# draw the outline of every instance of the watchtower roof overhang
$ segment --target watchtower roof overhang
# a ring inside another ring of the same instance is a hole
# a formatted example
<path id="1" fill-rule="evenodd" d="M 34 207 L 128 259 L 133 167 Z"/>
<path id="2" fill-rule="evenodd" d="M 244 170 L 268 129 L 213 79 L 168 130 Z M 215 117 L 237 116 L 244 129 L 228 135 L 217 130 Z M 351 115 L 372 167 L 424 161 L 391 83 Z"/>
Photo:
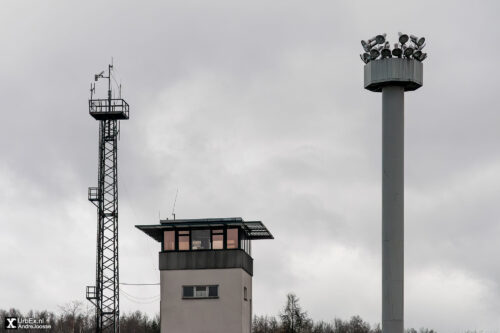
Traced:
<path id="1" fill-rule="evenodd" d="M 245 233 L 248 239 L 252 240 L 265 239 L 275 239 L 270 232 L 261 221 L 245 221 L 240 217 L 232 217 L 230 218 L 212 218 L 192 219 L 160 220 L 160 224 L 150 225 L 136 225 L 135 227 L 142 231 L 160 243 L 163 238 L 163 232 L 171 230 L 182 229 L 209 228 L 226 227 L 237 227 L 242 229 Z"/>

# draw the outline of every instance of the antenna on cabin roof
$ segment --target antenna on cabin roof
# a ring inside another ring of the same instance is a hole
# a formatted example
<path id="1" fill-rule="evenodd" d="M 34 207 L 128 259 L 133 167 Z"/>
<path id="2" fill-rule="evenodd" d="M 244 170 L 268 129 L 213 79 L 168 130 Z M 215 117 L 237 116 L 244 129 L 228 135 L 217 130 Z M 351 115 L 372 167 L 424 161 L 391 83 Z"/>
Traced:
<path id="1" fill-rule="evenodd" d="M 90 86 L 90 98 L 92 101 L 93 95 L 95 92 L 95 83 L 91 83 Z"/>
<path id="2" fill-rule="evenodd" d="M 174 220 L 176 219 L 175 208 L 178 195 L 179 190 L 178 187 L 176 193 L 173 206 L 172 211 L 172 215 Z"/>

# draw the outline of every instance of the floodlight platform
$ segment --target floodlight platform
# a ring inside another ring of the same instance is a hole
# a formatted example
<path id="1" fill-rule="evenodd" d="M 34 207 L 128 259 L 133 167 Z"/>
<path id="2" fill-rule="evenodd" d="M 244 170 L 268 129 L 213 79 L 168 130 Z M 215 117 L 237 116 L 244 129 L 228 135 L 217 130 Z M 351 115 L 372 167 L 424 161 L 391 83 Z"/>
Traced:
<path id="1" fill-rule="evenodd" d="M 405 91 L 413 91 L 419 88 L 423 85 L 423 63 L 414 59 L 402 58 L 385 58 L 387 59 L 382 59 L 371 61 L 364 66 L 364 88 L 373 92 L 382 92 L 382 87 L 393 86 L 402 86 Z"/>
<path id="2" fill-rule="evenodd" d="M 125 120 L 129 119 L 129 105 L 125 100 L 121 99 L 90 99 L 89 102 L 89 114 L 97 120 Z"/>

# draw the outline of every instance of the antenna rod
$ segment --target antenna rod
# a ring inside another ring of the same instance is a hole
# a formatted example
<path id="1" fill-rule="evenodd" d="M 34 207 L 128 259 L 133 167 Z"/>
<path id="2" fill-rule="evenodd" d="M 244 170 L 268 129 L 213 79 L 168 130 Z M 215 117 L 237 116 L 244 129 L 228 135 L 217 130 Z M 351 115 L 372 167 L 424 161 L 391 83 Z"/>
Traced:
<path id="1" fill-rule="evenodd" d="M 179 190 L 177 187 L 176 195 L 174 201 L 172 212 L 172 215 L 175 221 L 175 208 L 178 195 Z"/>
<path id="2" fill-rule="evenodd" d="M 109 107 L 109 111 L 111 111 L 111 70 L 113 67 L 113 65 L 111 64 L 109 65 L 108 66 L 108 93 Z"/>

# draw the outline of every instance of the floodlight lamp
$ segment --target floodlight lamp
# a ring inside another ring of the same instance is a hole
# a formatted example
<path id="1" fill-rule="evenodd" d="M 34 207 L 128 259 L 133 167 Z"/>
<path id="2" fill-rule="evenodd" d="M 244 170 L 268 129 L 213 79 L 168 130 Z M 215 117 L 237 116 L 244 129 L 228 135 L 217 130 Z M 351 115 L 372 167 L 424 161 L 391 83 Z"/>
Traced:
<path id="1" fill-rule="evenodd" d="M 392 53 L 390 49 L 386 48 L 384 48 L 383 50 L 382 48 L 381 55 L 382 59 L 386 58 L 390 58 L 392 57 Z"/>
<path id="2" fill-rule="evenodd" d="M 408 35 L 406 34 L 404 34 L 400 32 L 398 32 L 399 40 L 400 44 L 404 45 L 409 39 Z"/>
<path id="3" fill-rule="evenodd" d="M 395 43 L 394 46 L 394 48 L 392 52 L 392 55 L 396 57 L 401 58 L 402 54 L 402 49 L 400 48 L 398 43 Z"/>
<path id="4" fill-rule="evenodd" d="M 414 35 L 410 35 L 410 39 L 418 46 L 422 46 L 425 42 L 425 38 L 424 37 L 420 37 L 420 38 Z"/>
<path id="5" fill-rule="evenodd" d="M 422 55 L 422 51 L 417 49 L 413 54 L 413 58 L 419 60 L 420 56 Z"/>
<path id="6" fill-rule="evenodd" d="M 420 61 L 421 62 L 427 58 L 427 53 L 422 53 L 416 60 Z"/>
<path id="7" fill-rule="evenodd" d="M 361 40 L 361 44 L 364 50 L 367 51 L 368 46 L 368 42 L 363 40 Z"/>
<path id="8" fill-rule="evenodd" d="M 384 44 L 384 43 L 386 39 L 386 33 L 382 33 L 384 34 L 378 35 L 375 37 L 377 44 Z"/>
<path id="9" fill-rule="evenodd" d="M 370 52 L 370 51 L 373 47 L 377 45 L 377 43 L 375 39 L 367 39 L 369 40 L 365 40 L 361 43 L 365 52 Z"/>
<path id="10" fill-rule="evenodd" d="M 421 45 L 416 48 L 417 50 L 421 50 L 427 45 L 425 43 Z"/>
<path id="11" fill-rule="evenodd" d="M 364 54 L 360 54 L 360 57 L 362 61 L 366 64 L 371 60 L 370 58 L 370 54 L 368 53 L 362 53 Z"/>
<path id="12" fill-rule="evenodd" d="M 390 49 L 390 45 L 388 41 L 386 41 L 381 51 L 381 55 L 382 59 L 387 58 L 388 58 L 392 57 L 392 53 Z"/>
<path id="13" fill-rule="evenodd" d="M 402 50 L 403 48 L 403 53 L 405 57 L 409 57 L 413 54 L 414 50 L 415 49 L 411 46 L 407 46 L 403 45 Z"/>
<path id="14" fill-rule="evenodd" d="M 383 34 L 377 35 L 369 39 L 368 40 L 369 43 L 375 42 L 375 44 L 383 44 L 385 41 L 386 34 L 385 33 Z"/>
<path id="15" fill-rule="evenodd" d="M 376 48 L 374 48 L 370 50 L 370 56 L 371 60 L 375 60 L 380 54 L 379 50 Z"/>

